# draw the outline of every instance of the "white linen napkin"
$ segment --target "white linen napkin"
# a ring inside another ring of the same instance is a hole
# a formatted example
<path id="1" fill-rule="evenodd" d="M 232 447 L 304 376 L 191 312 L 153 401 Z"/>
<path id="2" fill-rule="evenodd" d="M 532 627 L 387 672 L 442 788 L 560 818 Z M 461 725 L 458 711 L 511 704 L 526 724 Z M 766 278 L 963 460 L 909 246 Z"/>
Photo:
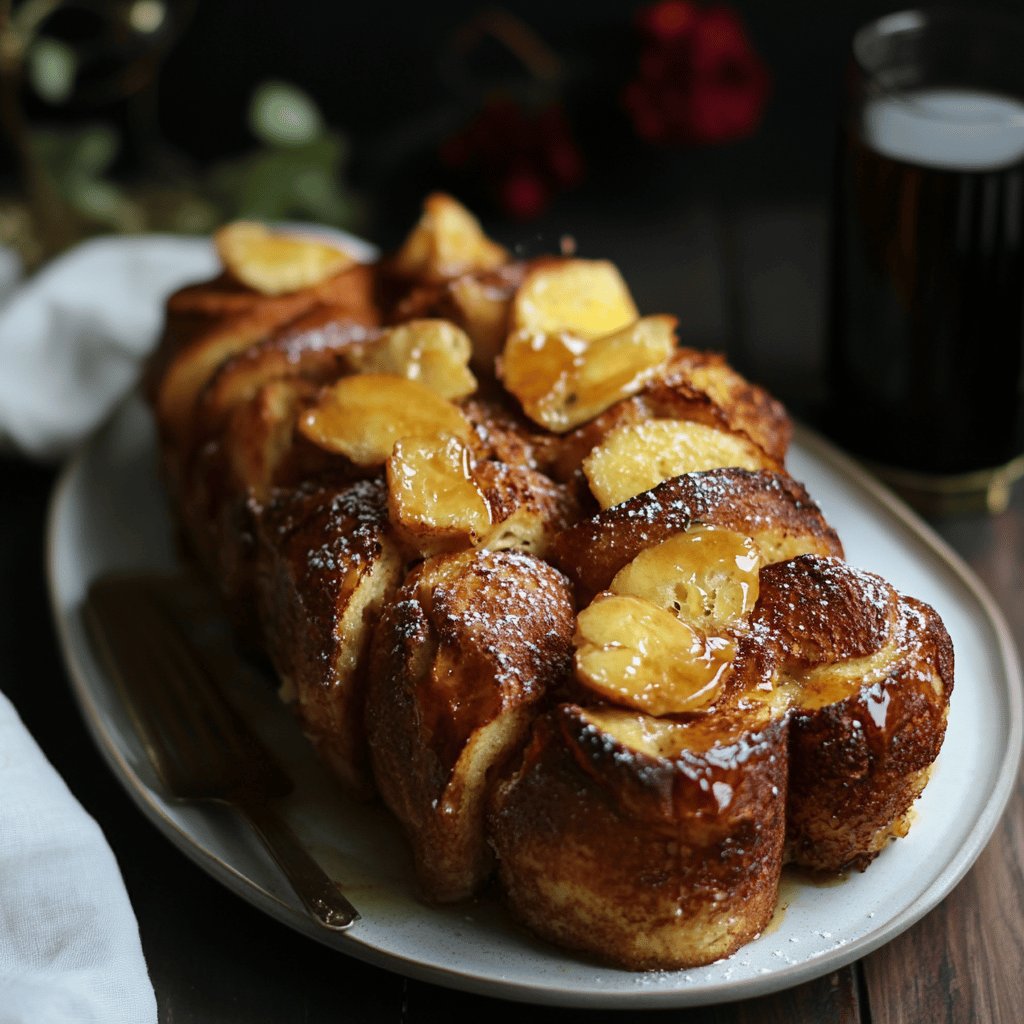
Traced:
<path id="1" fill-rule="evenodd" d="M 83 810 L 28 733 L 10 702 L 0 693 L 0 1024 L 156 1024 L 157 1008 L 142 953 L 136 921 L 116 861 L 96 822 Z"/>
<path id="2" fill-rule="evenodd" d="M 164 298 L 177 286 L 214 275 L 218 263 L 208 239 L 151 235 L 100 238 L 84 242 L 53 262 L 16 290 L 0 309 L 0 443 L 36 458 L 51 459 L 65 455 L 102 420 L 110 408 L 135 383 L 142 358 L 152 347 L 162 319 Z"/>

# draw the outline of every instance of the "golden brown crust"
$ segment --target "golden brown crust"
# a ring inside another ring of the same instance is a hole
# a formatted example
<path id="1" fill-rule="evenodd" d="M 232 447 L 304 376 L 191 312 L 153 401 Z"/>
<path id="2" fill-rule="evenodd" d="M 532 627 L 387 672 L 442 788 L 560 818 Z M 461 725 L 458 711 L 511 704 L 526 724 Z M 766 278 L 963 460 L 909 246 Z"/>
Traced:
<path id="1" fill-rule="evenodd" d="M 174 504 L 185 549 L 196 558 L 200 567 L 221 594 L 232 623 L 251 642 L 257 635 L 255 604 L 256 548 L 254 540 L 259 516 L 273 489 L 279 485 L 295 486 L 316 478 L 321 486 L 342 485 L 360 477 L 347 462 L 305 441 L 295 430 L 297 417 L 315 396 L 316 386 L 305 380 L 283 378 L 262 385 L 249 400 L 234 407 L 219 432 L 196 449 L 182 474 L 175 468 L 164 473 L 169 483 L 176 480 L 180 495 Z"/>
<path id="2" fill-rule="evenodd" d="M 312 488 L 281 492 L 259 516 L 258 608 L 266 649 L 288 693 L 294 695 L 300 720 L 318 749 L 352 791 L 364 795 L 372 791 L 363 721 L 367 663 L 372 626 L 390 601 L 403 573 L 404 563 L 387 527 L 386 489 L 380 479 L 362 480 L 340 490 Z"/>
<path id="3" fill-rule="evenodd" d="M 749 728 L 722 729 L 722 736 L 688 749 L 684 738 L 673 757 L 654 757 L 626 744 L 583 708 L 564 704 L 539 721 L 521 761 L 496 787 L 490 816 L 492 841 L 498 857 L 500 877 L 511 911 L 541 936 L 631 969 L 672 969 L 708 963 L 734 951 L 765 928 L 774 910 L 783 846 L 785 793 L 785 720 L 780 718 Z"/>
<path id="4" fill-rule="evenodd" d="M 473 426 L 474 434 L 474 453 L 478 459 L 493 459 L 509 464 L 538 469 L 543 458 L 542 453 L 549 442 L 549 438 L 499 400 L 475 395 L 459 403 L 461 409 Z"/>
<path id="5" fill-rule="evenodd" d="M 786 667 L 807 668 L 870 655 L 882 649 L 891 639 L 898 607 L 895 589 L 878 575 L 856 570 L 837 557 L 827 558 L 808 554 L 763 567 L 760 573 L 760 594 L 752 620 L 753 628 L 769 637 L 778 650 Z"/>
<path id="6" fill-rule="evenodd" d="M 321 450 L 316 458 L 293 428 L 300 410 L 312 402 L 317 386 L 347 371 L 346 351 L 372 337 L 372 330 L 332 308 L 320 306 L 291 322 L 286 328 L 226 358 L 200 391 L 186 432 L 178 434 L 173 445 L 164 445 L 165 476 L 172 487 L 181 487 L 185 504 L 195 503 L 191 495 L 202 452 L 212 444 L 227 451 L 227 476 L 217 489 L 229 501 L 252 494 L 260 501 L 279 470 L 298 445 L 290 461 L 298 466 L 309 462 L 309 473 L 320 472 L 329 461 Z M 286 478 L 296 483 L 305 478 L 290 472 Z"/>
<path id="7" fill-rule="evenodd" d="M 537 471 L 521 466 L 486 460 L 478 465 L 476 475 L 484 497 L 488 505 L 493 526 L 486 539 L 486 546 L 491 550 L 514 549 L 523 550 L 540 557 L 547 557 L 554 537 L 578 519 L 579 505 L 571 488 L 556 483 Z"/>
<path id="8" fill-rule="evenodd" d="M 804 551 L 842 555 L 841 543 L 801 484 L 779 474 L 732 469 L 722 469 L 679 476 L 569 528 L 553 541 L 551 561 L 573 581 L 581 608 L 610 583 L 614 575 L 643 550 L 696 524 L 719 526 L 752 536 L 760 544 L 767 560 L 790 557 Z"/>
<path id="9" fill-rule="evenodd" d="M 748 381 L 730 367 L 721 353 L 681 348 L 671 361 L 661 381 L 651 384 L 652 402 L 661 391 L 678 391 L 684 394 L 687 387 L 705 395 L 721 409 L 729 428 L 743 432 L 771 456 L 780 462 L 784 461 L 792 435 L 792 424 L 783 405 L 760 387 Z"/>
<path id="10" fill-rule="evenodd" d="M 375 776 L 383 798 L 405 828 L 413 847 L 421 888 L 429 900 L 448 901 L 469 897 L 489 874 L 492 863 L 484 832 L 484 802 L 489 775 L 520 742 L 531 720 L 534 707 L 568 670 L 573 626 L 572 606 L 567 581 L 547 564 L 526 554 L 508 552 L 467 552 L 435 558 L 423 564 L 402 587 L 376 630 L 365 721 Z"/>
<path id="11" fill-rule="evenodd" d="M 329 306 L 359 323 L 378 324 L 380 316 L 372 298 L 375 268 L 356 264 L 316 286 L 280 296 L 264 296 L 221 278 L 184 289 L 168 299 L 168 317 L 164 334 L 146 372 L 147 390 L 155 407 L 161 435 L 178 444 L 188 430 L 197 397 L 210 378 L 224 362 L 315 307 Z"/>
<path id="12" fill-rule="evenodd" d="M 569 481 L 579 472 L 584 459 L 615 429 L 645 423 L 653 419 L 670 419 L 701 423 L 706 426 L 730 432 L 729 422 L 723 410 L 708 396 L 682 385 L 674 389 L 657 388 L 618 402 L 592 420 L 546 445 L 542 450 L 545 459 L 542 468 L 558 480 Z"/>
<path id="13" fill-rule="evenodd" d="M 380 317 L 372 298 L 376 271 L 372 265 L 354 264 L 313 287 L 281 295 L 264 295 L 235 280 L 230 274 L 223 272 L 211 280 L 185 286 L 168 297 L 166 307 L 168 326 L 175 326 L 181 318 L 194 317 L 196 323 L 208 325 L 222 320 L 255 317 L 277 324 L 283 323 L 299 314 L 295 311 L 321 304 L 344 307 L 362 318 L 373 321 Z"/>
<path id="14" fill-rule="evenodd" d="M 783 472 L 783 464 L 792 434 L 792 425 L 782 405 L 760 388 L 747 381 L 729 367 L 721 355 L 684 348 L 678 350 L 655 378 L 636 395 L 618 402 L 606 411 L 547 446 L 543 468 L 561 481 L 572 479 L 587 455 L 615 428 L 642 423 L 655 419 L 672 419 L 695 422 L 749 439 L 760 448 L 776 471 Z"/>
<path id="15" fill-rule="evenodd" d="M 325 384 L 349 371 L 348 351 L 376 337 L 378 333 L 373 327 L 353 319 L 344 307 L 317 306 L 253 345 L 225 359 L 204 386 L 197 400 L 193 437 L 205 438 L 214 434 L 234 408 L 250 400 L 262 386 L 275 379 L 292 378 Z"/>
<path id="16" fill-rule="evenodd" d="M 817 710 L 796 710 L 791 729 L 790 772 L 792 781 L 787 817 L 787 848 L 790 861 L 820 871 L 864 870 L 891 839 L 906 834 L 912 806 L 926 783 L 943 741 L 952 687 L 952 649 L 948 635 L 934 611 L 915 602 L 901 601 L 899 629 L 907 633 L 897 653 L 874 681 L 866 680 L 850 698 Z"/>
<path id="17" fill-rule="evenodd" d="M 753 634 L 773 651 L 779 685 L 791 689 L 792 711 L 786 853 L 794 863 L 819 871 L 864 870 L 890 839 L 906 833 L 908 812 L 927 780 L 929 768 L 941 747 L 953 683 L 952 642 L 932 608 L 902 596 L 877 575 L 855 569 L 838 559 L 804 556 L 762 569 L 759 601 L 753 617 Z"/>
<path id="18" fill-rule="evenodd" d="M 144 379 L 146 392 L 152 399 L 172 359 L 179 351 L 204 332 L 210 332 L 227 323 L 251 319 L 261 302 L 266 304 L 272 322 L 284 322 L 302 309 L 302 303 L 289 296 L 280 296 L 268 299 L 239 283 L 224 271 L 213 279 L 188 285 L 171 294 L 167 299 L 164 329 L 159 344 L 147 363 Z"/>

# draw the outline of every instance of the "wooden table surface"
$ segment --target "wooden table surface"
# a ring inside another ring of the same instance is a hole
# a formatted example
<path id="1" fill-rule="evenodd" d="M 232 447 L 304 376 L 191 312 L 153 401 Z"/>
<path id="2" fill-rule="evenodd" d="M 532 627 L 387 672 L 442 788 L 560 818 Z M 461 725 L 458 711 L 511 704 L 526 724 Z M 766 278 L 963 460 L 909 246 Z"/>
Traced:
<path id="1" fill-rule="evenodd" d="M 11 458 L 0 458 L 0 683 L 50 759 L 104 830 L 118 858 L 139 920 L 143 945 L 157 995 L 162 1024 L 323 1024 L 340 1021 L 408 1024 L 479 1018 L 493 1024 L 529 1017 L 532 1023 L 621 1020 L 623 1013 L 528 1007 L 450 991 L 373 968 L 323 947 L 264 916 L 197 869 L 145 819 L 109 772 L 90 740 L 72 700 L 51 625 L 42 566 L 44 516 L 55 472 Z M 1020 777 L 1009 807 L 993 838 L 967 877 L 939 907 L 888 945 L 847 968 L 785 992 L 753 1000 L 698 1009 L 650 1012 L 644 1019 L 686 1022 L 834 1022 L 870 1024 L 1020 1021 L 1024 1015 L 1024 792 Z M 987 585 L 1006 617 L 1019 649 L 1024 649 L 1024 486 L 1016 486 L 1009 509 L 998 517 L 966 516 L 933 524 Z M 763 252 L 772 249 L 764 231 L 784 233 L 797 269 L 784 305 L 793 324 L 788 343 L 774 354 L 813 368 L 813 357 L 799 358 L 800 338 L 813 339 L 820 325 L 820 280 L 814 244 L 820 245 L 820 215 L 775 210 L 740 240 L 741 258 L 765 269 Z M 631 281 L 651 265 L 650 253 L 631 264 L 629 243 L 595 228 L 593 236 L 609 244 L 593 249 L 618 257 Z M 758 315 L 743 339 L 748 357 L 764 351 L 763 336 L 786 318 L 766 291 L 762 299 L 776 320 Z M 678 280 L 647 278 L 646 309 L 671 308 L 664 300 L 677 295 Z M 704 310 L 708 338 L 723 326 Z M 741 278 L 752 289 L 767 287 L 754 272 Z M 816 243 L 803 245 L 806 232 Z"/>

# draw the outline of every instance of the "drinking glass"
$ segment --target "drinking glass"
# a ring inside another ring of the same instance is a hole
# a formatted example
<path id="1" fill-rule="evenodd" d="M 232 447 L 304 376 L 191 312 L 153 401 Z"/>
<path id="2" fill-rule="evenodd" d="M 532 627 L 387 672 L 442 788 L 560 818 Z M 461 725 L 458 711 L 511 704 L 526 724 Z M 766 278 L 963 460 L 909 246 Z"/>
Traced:
<path id="1" fill-rule="evenodd" d="M 830 314 L 828 426 L 833 435 L 924 511 L 941 512 L 983 505 L 996 512 L 1006 506 L 1011 482 L 1024 473 L 1024 331 L 1024 20 L 961 10 L 906 11 L 881 18 L 855 33 L 846 81 L 836 170 Z"/>

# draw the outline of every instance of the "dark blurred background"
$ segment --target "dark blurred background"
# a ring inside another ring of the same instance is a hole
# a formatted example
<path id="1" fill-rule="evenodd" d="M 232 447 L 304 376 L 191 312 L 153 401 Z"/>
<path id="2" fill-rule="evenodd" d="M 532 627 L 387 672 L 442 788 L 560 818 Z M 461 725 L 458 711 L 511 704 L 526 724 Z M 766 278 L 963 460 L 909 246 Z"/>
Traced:
<path id="1" fill-rule="evenodd" d="M 732 199 L 752 194 L 784 197 L 826 193 L 837 93 L 849 38 L 857 25 L 895 6 L 871 0 L 790 0 L 774 3 L 741 0 L 724 6 L 736 14 L 770 74 L 770 94 L 756 130 L 722 145 L 694 145 L 680 162 L 677 146 L 625 152 L 629 128 L 621 94 L 638 67 L 645 44 L 639 19 L 658 4 L 596 0 L 580 5 L 529 0 L 490 6 L 467 0 L 433 4 L 328 4 L 311 0 L 242 4 L 216 0 L 97 0 L 60 3 L 40 28 L 40 36 L 79 49 L 77 70 L 66 94 L 52 81 L 41 97 L 29 73 L 23 103 L 34 124 L 75 124 L 103 119 L 122 130 L 117 170 L 129 172 L 152 161 L 156 142 L 180 158 L 207 164 L 243 154 L 255 144 L 246 116 L 254 91 L 265 81 L 291 83 L 316 102 L 325 122 L 344 135 L 349 145 L 348 177 L 373 201 L 371 225 L 381 231 L 406 223 L 424 189 L 447 182 L 435 159 L 438 145 L 468 119 L 490 91 L 545 93 L 563 105 L 586 162 L 585 182 L 576 191 L 584 201 L 621 199 L 625 189 L 613 187 L 624 164 L 639 181 L 658 183 L 657 200 L 673 196 L 672 174 L 689 171 L 674 191 L 711 190 Z M 552 223 L 561 219 L 555 202 Z"/>
<path id="2" fill-rule="evenodd" d="M 594 0 L 584 5 L 532 0 L 491 5 L 465 0 L 436 4 L 229 3 L 224 0 L 0 0 L 3 141 L 0 183 L 0 238 L 32 267 L 91 232 L 150 230 L 207 231 L 222 220 L 240 216 L 321 221 L 357 231 L 388 247 L 400 240 L 429 189 L 450 189 L 476 211 L 494 237 L 527 253 L 555 248 L 570 233 L 583 253 L 618 261 L 644 310 L 676 313 L 685 343 L 719 348 L 805 413 L 819 397 L 830 177 L 841 84 L 851 35 L 858 25 L 895 8 L 892 2 L 833 0 L 635 3 Z M 988 8 L 1017 8 L 1021 0 L 988 0 Z"/>

